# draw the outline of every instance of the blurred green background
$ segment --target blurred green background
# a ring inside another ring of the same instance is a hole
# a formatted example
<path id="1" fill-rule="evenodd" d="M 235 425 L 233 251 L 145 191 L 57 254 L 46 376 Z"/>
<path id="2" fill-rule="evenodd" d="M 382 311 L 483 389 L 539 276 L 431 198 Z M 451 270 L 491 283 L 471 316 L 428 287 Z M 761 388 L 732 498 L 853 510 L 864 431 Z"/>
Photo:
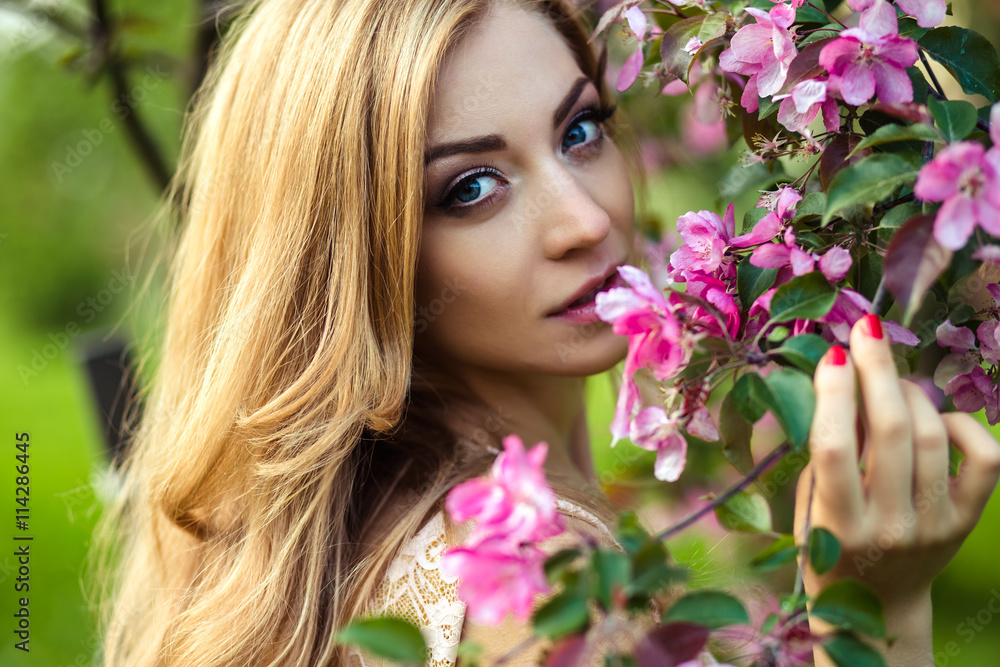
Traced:
<path id="1" fill-rule="evenodd" d="M 0 467 L 0 496 L 8 505 L 8 527 L 0 532 L 0 638 L 0 666 L 80 666 L 92 663 L 95 641 L 93 617 L 83 594 L 84 558 L 103 495 L 115 481 L 106 474 L 107 452 L 94 398 L 80 360 L 82 350 L 119 337 L 131 343 L 151 335 L 158 283 L 154 282 L 151 298 L 139 302 L 136 292 L 143 276 L 141 252 L 160 194 L 156 175 L 129 139 L 127 122 L 139 121 L 167 169 L 175 165 L 183 111 L 204 59 L 204 36 L 215 31 L 203 16 L 218 3 L 189 0 L 86 2 L 0 1 L 0 440 L 7 463 Z M 1000 496 L 996 494 L 978 528 L 935 584 L 935 645 L 940 665 L 996 665 L 1000 654 L 1000 619 L 989 608 L 991 598 L 1000 599 L 1000 574 L 994 549 L 1000 532 Z M 607 431 L 615 395 L 609 374 L 589 381 L 590 419 L 595 455 L 617 501 L 650 500 L 647 520 L 660 524 L 682 515 L 701 491 L 719 487 L 728 478 L 711 446 L 692 446 L 694 479 L 672 489 L 640 481 L 650 465 L 649 456 L 626 443 L 610 451 Z M 677 216 L 693 209 L 712 208 L 720 212 L 717 183 L 733 162 L 737 151 L 701 158 L 679 143 L 666 141 L 646 157 L 663 166 L 650 178 L 650 216 L 669 228 Z M 696 583 L 747 587 L 746 561 L 767 543 L 757 538 L 725 534 L 708 523 L 669 544 L 677 558 L 694 569 Z M 30 512 L 27 531 L 15 528 L 15 433 L 29 432 Z M 955 22 L 972 27 L 1000 44 L 1000 8 L 990 0 L 955 2 Z M 117 87 L 100 48 L 89 35 L 96 6 L 103 7 L 113 28 L 110 43 L 125 74 Z M 18 597 L 30 598 L 30 654 L 13 648 Z M 623 108 L 674 108 L 663 117 L 673 119 L 684 100 L 657 102 L 651 90 L 632 91 L 623 98 Z M 30 543 L 30 593 L 16 593 L 18 565 L 15 548 Z M 774 498 L 777 519 L 790 503 L 788 483 Z M 787 587 L 787 577 L 779 572 L 771 583 Z M 739 212 L 754 204 L 750 198 L 736 203 Z"/>

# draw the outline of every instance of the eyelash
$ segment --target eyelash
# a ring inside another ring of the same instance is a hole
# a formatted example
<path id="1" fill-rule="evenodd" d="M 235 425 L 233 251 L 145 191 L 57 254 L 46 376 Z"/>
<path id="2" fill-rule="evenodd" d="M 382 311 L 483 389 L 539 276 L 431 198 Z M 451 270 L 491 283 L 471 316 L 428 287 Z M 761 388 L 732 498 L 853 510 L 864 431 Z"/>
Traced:
<path id="1" fill-rule="evenodd" d="M 486 175 L 503 178 L 499 168 L 487 161 L 472 171 L 458 177 L 451 186 L 446 189 L 446 193 L 436 206 L 455 214 L 466 215 L 492 202 L 496 195 L 492 192 L 481 200 L 473 204 L 465 205 L 457 205 L 453 203 L 457 192 L 464 184 L 475 181 L 479 177 Z M 572 146 L 569 150 L 580 148 L 584 150 L 598 148 L 602 143 L 606 135 L 603 125 L 615 112 L 617 104 L 609 105 L 593 105 L 584 109 L 571 119 L 566 127 L 567 131 L 579 123 L 590 120 L 597 124 L 599 133 L 595 138 L 588 142 Z"/>

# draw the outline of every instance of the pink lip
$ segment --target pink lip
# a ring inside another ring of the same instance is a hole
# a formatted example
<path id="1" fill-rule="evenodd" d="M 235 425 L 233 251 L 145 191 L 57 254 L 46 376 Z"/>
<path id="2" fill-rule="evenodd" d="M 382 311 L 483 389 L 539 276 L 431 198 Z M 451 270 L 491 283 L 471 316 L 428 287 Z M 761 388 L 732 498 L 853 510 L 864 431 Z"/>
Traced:
<path id="1" fill-rule="evenodd" d="M 569 305 L 588 293 L 598 288 L 600 292 L 616 287 L 626 286 L 617 269 L 619 265 L 615 264 L 604 274 L 589 280 L 571 297 L 563 302 L 559 309 L 548 314 L 548 316 L 580 323 L 594 322 L 601 321 L 596 312 L 596 295 L 585 303 L 569 307 Z"/>

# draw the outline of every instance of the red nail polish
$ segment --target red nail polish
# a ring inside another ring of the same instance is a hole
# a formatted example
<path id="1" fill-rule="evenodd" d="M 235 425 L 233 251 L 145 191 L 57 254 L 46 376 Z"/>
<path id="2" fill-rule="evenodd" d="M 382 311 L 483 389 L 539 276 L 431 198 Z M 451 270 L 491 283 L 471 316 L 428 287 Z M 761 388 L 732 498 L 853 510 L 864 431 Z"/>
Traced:
<path id="1" fill-rule="evenodd" d="M 877 315 L 870 313 L 864 316 L 865 324 L 865 331 L 875 339 L 883 339 L 883 332 L 881 323 Z"/>
<path id="2" fill-rule="evenodd" d="M 839 345 L 832 345 L 827 354 L 826 360 L 828 364 L 836 366 L 842 366 L 846 364 L 846 351 Z"/>

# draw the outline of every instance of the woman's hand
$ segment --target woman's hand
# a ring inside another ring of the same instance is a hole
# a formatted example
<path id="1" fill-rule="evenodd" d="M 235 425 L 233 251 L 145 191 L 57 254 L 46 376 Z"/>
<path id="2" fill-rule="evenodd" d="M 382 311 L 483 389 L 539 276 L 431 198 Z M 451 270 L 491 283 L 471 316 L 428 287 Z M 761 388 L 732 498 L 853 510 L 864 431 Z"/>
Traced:
<path id="1" fill-rule="evenodd" d="M 886 613 L 887 631 L 898 639 L 885 654 L 890 665 L 933 665 L 931 635 L 930 592 L 932 581 L 948 563 L 977 522 L 1000 476 L 1000 445 L 985 428 L 966 413 L 939 414 L 919 387 L 898 377 L 887 340 L 876 316 L 870 314 L 857 322 L 851 331 L 850 354 L 833 347 L 820 362 L 815 375 L 816 407 L 810 438 L 811 461 L 801 474 L 797 488 L 796 535 L 802 537 L 811 487 L 814 483 L 809 519 L 810 527 L 825 527 L 839 539 L 843 552 L 834 570 L 819 576 L 807 567 L 804 580 L 806 592 L 813 596 L 837 578 L 852 577 L 861 580 L 880 596 Z M 949 477 L 949 441 L 965 456 L 958 477 Z M 856 398 L 856 382 L 860 383 L 861 416 Z M 813 630 L 824 629 L 818 619 L 810 619 Z M 828 664 L 826 656 L 817 654 L 817 665 Z M 859 452 L 864 455 L 864 470 L 859 469 Z"/>

